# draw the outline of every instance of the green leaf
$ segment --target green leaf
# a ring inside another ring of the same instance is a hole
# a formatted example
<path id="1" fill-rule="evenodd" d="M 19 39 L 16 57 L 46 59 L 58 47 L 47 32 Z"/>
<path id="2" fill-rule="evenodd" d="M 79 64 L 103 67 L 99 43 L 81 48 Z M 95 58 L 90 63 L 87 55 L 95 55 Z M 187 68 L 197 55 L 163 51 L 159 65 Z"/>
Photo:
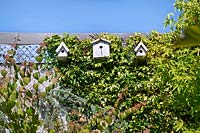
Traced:
<path id="1" fill-rule="evenodd" d="M 112 117 L 110 116 L 106 116 L 105 119 L 108 124 L 111 124 L 112 121 Z"/>
<path id="2" fill-rule="evenodd" d="M 102 63 L 97 63 L 93 66 L 95 66 L 95 68 L 101 67 L 102 65 Z"/>
<path id="3" fill-rule="evenodd" d="M 36 56 L 36 58 L 35 58 L 37 62 L 41 63 L 43 59 L 43 56 L 39 55 L 40 56 Z"/>
<path id="4" fill-rule="evenodd" d="M 35 79 L 39 79 L 40 74 L 38 73 L 40 72 L 37 72 L 33 73 L 33 76 Z"/>
<path id="5" fill-rule="evenodd" d="M 13 82 L 11 85 L 11 89 L 14 90 L 16 90 L 17 86 L 17 82 Z"/>
<path id="6" fill-rule="evenodd" d="M 18 65 L 14 65 L 14 69 L 17 74 L 20 70 L 20 66 Z"/>
<path id="7" fill-rule="evenodd" d="M 26 109 L 26 113 L 31 116 L 33 115 L 33 109 L 30 107 Z"/>
<path id="8" fill-rule="evenodd" d="M 1 70 L 1 75 L 5 78 L 8 72 L 5 70 Z"/>
<path id="9" fill-rule="evenodd" d="M 14 56 L 16 52 L 15 50 L 8 50 L 7 52 L 9 56 Z"/>
<path id="10" fill-rule="evenodd" d="M 46 87 L 46 92 L 49 92 L 50 90 L 54 89 L 54 84 L 50 84 L 50 85 Z"/>
<path id="11" fill-rule="evenodd" d="M 40 95 L 43 99 L 47 94 L 46 92 L 41 92 Z"/>
<path id="12" fill-rule="evenodd" d="M 16 91 L 13 91 L 10 96 L 10 98 L 9 96 L 10 101 L 16 102 L 14 101 L 16 100 L 18 95 L 17 96 Z"/>
<path id="13" fill-rule="evenodd" d="M 39 87 L 39 85 L 40 84 L 36 83 L 34 85 L 33 83 L 33 88 L 37 91 Z"/>
<path id="14" fill-rule="evenodd" d="M 23 80 L 19 80 L 21 86 L 25 85 L 24 84 Z"/>
<path id="15" fill-rule="evenodd" d="M 82 133 L 90 133 L 89 129 L 83 129 L 79 132 Z"/>
<path id="16" fill-rule="evenodd" d="M 30 78 L 28 77 L 24 77 L 23 80 L 24 84 L 27 85 L 29 84 L 30 80 Z"/>
<path id="17" fill-rule="evenodd" d="M 176 132 L 182 129 L 183 128 L 183 124 L 184 124 L 182 120 L 178 121 L 176 121 L 175 124 L 174 128 L 176 131 Z"/>
<path id="18" fill-rule="evenodd" d="M 26 77 L 25 76 L 25 71 L 23 70 L 22 69 L 19 73 L 22 78 Z"/>
<path id="19" fill-rule="evenodd" d="M 39 77 L 38 82 L 41 84 L 45 81 L 47 80 L 46 76 L 44 76 L 40 78 Z"/>
<path id="20" fill-rule="evenodd" d="M 33 95 L 31 91 L 29 89 L 28 91 L 27 89 L 26 94 L 29 98 L 32 98 L 32 94 Z"/>
<path id="21" fill-rule="evenodd" d="M 51 130 L 50 128 L 49 133 L 55 133 L 57 132 L 52 129 Z"/>
<path id="22" fill-rule="evenodd" d="M 36 64 L 34 64 L 33 67 L 34 70 L 38 70 L 38 65 Z"/>

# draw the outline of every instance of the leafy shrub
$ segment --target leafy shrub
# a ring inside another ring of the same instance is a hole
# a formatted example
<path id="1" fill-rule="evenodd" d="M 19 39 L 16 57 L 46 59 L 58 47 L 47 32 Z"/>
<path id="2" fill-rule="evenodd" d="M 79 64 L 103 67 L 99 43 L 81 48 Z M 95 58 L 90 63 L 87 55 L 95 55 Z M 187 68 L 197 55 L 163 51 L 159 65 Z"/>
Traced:
<path id="1" fill-rule="evenodd" d="M 98 36 L 110 40 L 111 40 L 111 54 L 109 58 L 101 59 L 93 59 L 92 54 L 92 44 L 90 44 L 92 39 L 80 40 L 75 36 L 66 36 L 62 38 L 56 35 L 45 39 L 46 46 L 44 48 L 49 54 L 49 59 L 54 65 L 60 69 L 61 77 L 60 83 L 66 88 L 71 88 L 71 93 L 85 99 L 87 106 L 83 106 L 83 108 L 75 111 L 79 115 L 74 115 L 68 119 L 73 132 L 75 128 L 79 131 L 82 126 L 82 132 L 88 132 L 94 130 L 101 131 L 106 130 L 114 131 L 120 127 L 121 131 L 132 132 L 148 129 L 152 131 L 183 131 L 188 129 L 191 127 L 197 130 L 199 126 L 198 117 L 198 101 L 199 95 L 197 87 L 199 80 L 198 76 L 199 48 L 193 49 L 189 48 L 179 49 L 173 49 L 173 42 L 177 37 L 177 33 L 171 33 L 161 34 L 154 31 L 147 36 L 136 34 L 127 38 L 125 47 L 122 46 L 122 41 L 118 36 L 107 34 L 101 34 Z M 70 51 L 69 55 L 65 63 L 58 61 L 55 51 L 61 41 L 64 41 Z M 140 58 L 136 57 L 133 51 L 134 47 L 141 39 L 149 47 L 147 57 Z M 129 111 L 135 106 L 140 104 L 138 103 L 145 103 L 145 106 L 133 111 L 133 115 Z M 116 114 L 111 116 L 108 115 L 111 109 L 118 110 Z M 115 122 L 111 125 L 105 119 L 110 119 L 109 117 L 113 118 Z M 100 122 L 109 128 L 102 128 L 102 124 L 100 127 Z M 180 125 L 180 121 L 184 121 L 181 127 Z M 63 104 L 65 102 L 59 101 Z M 93 117 L 97 115 L 99 117 Z"/>

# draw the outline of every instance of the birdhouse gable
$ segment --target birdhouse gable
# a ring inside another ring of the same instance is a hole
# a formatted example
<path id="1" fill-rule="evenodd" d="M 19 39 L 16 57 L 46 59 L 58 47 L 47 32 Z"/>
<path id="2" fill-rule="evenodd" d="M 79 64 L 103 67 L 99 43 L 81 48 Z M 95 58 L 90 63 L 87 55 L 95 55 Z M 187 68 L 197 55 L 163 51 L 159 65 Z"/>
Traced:
<path id="1" fill-rule="evenodd" d="M 105 57 L 109 57 L 110 55 L 110 46 L 111 42 L 105 39 L 98 39 L 92 42 L 93 46 L 93 58 Z"/>
<path id="2" fill-rule="evenodd" d="M 99 38 L 101 39 L 97 39 L 91 42 L 92 44 L 96 44 L 101 42 L 104 43 L 111 44 L 111 41 L 105 39 Z"/>
<path id="3" fill-rule="evenodd" d="M 58 54 L 61 53 L 68 53 L 69 51 L 68 47 L 66 46 L 64 42 L 61 42 L 61 43 L 56 50 L 56 51 Z"/>
<path id="4" fill-rule="evenodd" d="M 136 56 L 145 56 L 147 52 L 148 49 L 147 48 L 143 43 L 142 41 L 135 47 L 134 51 L 136 52 Z"/>

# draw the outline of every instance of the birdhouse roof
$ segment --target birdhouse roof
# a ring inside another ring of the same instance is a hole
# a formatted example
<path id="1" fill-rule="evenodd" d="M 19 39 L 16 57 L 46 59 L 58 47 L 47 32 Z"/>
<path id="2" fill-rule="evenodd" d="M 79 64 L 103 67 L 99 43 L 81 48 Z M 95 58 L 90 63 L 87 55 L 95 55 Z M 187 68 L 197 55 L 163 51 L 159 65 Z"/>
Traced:
<path id="1" fill-rule="evenodd" d="M 109 43 L 111 43 L 111 41 L 101 38 L 97 39 L 91 42 L 93 44 L 97 42 L 103 41 Z"/>
<path id="2" fill-rule="evenodd" d="M 134 50 L 135 52 L 139 50 L 140 46 L 141 47 L 146 51 L 149 50 L 147 48 L 141 40 L 140 43 L 136 46 Z"/>
<path id="3" fill-rule="evenodd" d="M 68 52 L 69 52 L 69 50 L 67 46 L 66 46 L 64 42 L 61 42 L 61 43 L 57 49 L 56 48 L 56 52 L 59 52 L 60 51 L 62 47 Z"/>

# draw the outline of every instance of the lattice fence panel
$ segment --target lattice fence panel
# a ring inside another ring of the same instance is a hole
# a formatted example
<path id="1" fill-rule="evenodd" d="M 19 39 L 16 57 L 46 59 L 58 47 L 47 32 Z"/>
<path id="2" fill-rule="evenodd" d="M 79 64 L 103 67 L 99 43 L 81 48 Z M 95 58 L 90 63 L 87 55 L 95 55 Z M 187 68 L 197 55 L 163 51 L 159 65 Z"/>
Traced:
<path id="1" fill-rule="evenodd" d="M 14 57 L 14 58 L 16 62 L 17 63 L 21 63 L 25 61 L 29 62 L 33 62 L 36 63 L 35 58 L 38 55 L 37 50 L 40 46 L 37 44 L 33 45 L 17 45 L 17 48 L 16 53 Z M 1 64 L 4 63 L 5 60 L 4 60 L 3 56 L 7 54 L 7 51 L 13 49 L 12 45 L 6 44 L 0 44 L 0 62 Z"/>
<path id="2" fill-rule="evenodd" d="M 26 61 L 26 62 L 30 62 L 37 63 L 35 59 L 36 56 L 38 55 L 37 50 L 40 46 L 39 44 L 34 44 L 36 45 L 17 45 L 16 53 L 14 57 L 16 63 L 21 64 Z M 13 49 L 12 45 L 8 44 L 0 44 L 0 72 L 2 69 L 7 70 L 9 76 L 12 77 L 13 77 L 15 73 L 14 72 L 14 68 L 12 67 L 8 67 L 4 65 L 5 59 L 4 60 L 4 55 L 6 55 L 8 50 L 9 50 Z M 39 89 L 42 91 L 46 90 L 45 89 L 49 84 L 49 82 L 47 81 L 40 85 Z M 35 79 L 32 79 L 30 83 L 26 86 L 26 88 L 31 90 L 33 86 L 33 84 L 37 82 Z M 39 71 L 41 76 L 44 76 L 45 74 L 45 70 L 41 68 Z M 2 78 L 1 75 L 0 73 L 0 78 Z M 41 62 L 43 63 L 46 61 Z"/>

